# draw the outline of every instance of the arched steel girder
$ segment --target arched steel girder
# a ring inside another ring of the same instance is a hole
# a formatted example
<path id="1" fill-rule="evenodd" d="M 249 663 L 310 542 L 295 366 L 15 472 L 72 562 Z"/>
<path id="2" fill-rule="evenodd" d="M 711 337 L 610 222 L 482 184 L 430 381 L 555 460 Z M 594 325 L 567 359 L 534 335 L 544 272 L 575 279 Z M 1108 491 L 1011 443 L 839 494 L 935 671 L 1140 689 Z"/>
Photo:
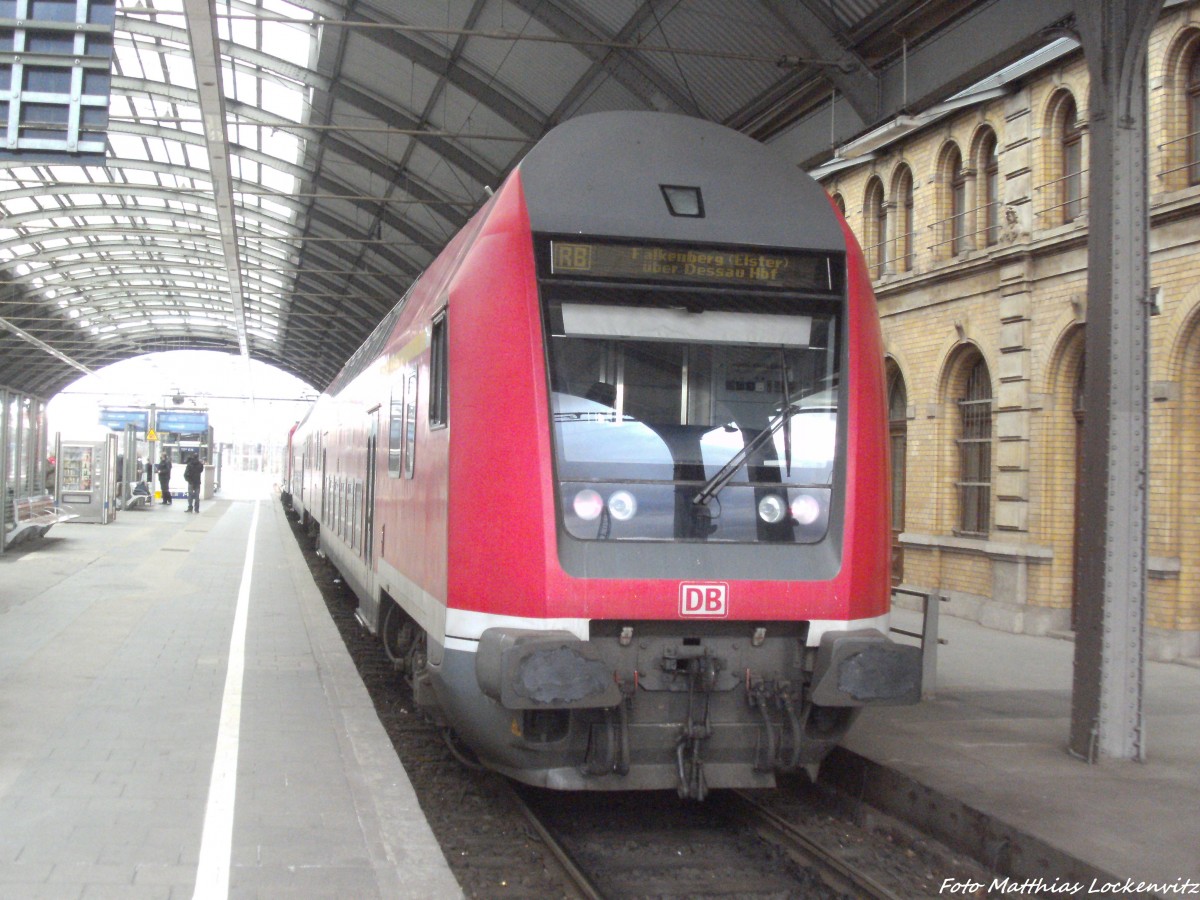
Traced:
<path id="1" fill-rule="evenodd" d="M 199 225 L 206 230 L 194 234 L 207 234 L 209 229 L 216 225 L 215 215 L 209 215 L 199 209 L 193 210 L 154 206 L 124 206 L 114 207 L 101 202 L 46 209 L 41 209 L 5 216 L 6 227 L 16 228 L 60 218 L 89 217 L 93 219 L 106 218 L 111 221 L 103 223 L 96 221 L 76 223 L 81 230 L 122 229 L 124 219 L 138 219 L 148 221 L 167 218 L 173 221 Z M 281 227 L 281 221 L 255 207 L 239 207 L 238 215 L 259 225 Z M 104 191 L 78 191 L 77 194 L 100 194 Z M 23 235 L 28 240 L 37 240 L 38 235 Z M 60 238 L 64 236 L 60 231 L 53 235 Z M 173 198 L 171 202 L 180 202 Z"/>
<path id="2" fill-rule="evenodd" d="M 535 138 L 544 130 L 544 119 L 520 98 L 495 86 L 494 79 L 476 75 L 462 66 L 447 67 L 445 58 L 434 49 L 399 31 L 375 28 L 369 28 L 362 31 L 363 37 L 400 56 L 446 80 L 493 111 L 499 118 L 513 126 L 519 133 Z M 397 21 L 386 16 L 367 4 L 358 4 L 353 11 L 342 18 L 345 22 L 370 24 L 393 23 Z"/>
<path id="3" fill-rule="evenodd" d="M 145 215 L 136 229 L 126 228 L 124 238 L 119 237 L 121 230 L 120 225 L 76 226 L 69 232 L 51 229 L 32 235 L 16 235 L 6 241 L 0 242 L 0 250 L 12 251 L 15 264 L 45 261 L 54 257 L 46 255 L 52 252 L 59 257 L 74 252 L 91 255 L 110 247 L 113 252 L 124 251 L 132 252 L 157 250 L 161 252 L 175 248 L 181 254 L 198 254 L 202 244 L 213 261 L 223 260 L 224 256 L 210 231 L 196 230 L 181 233 L 172 223 L 156 224 L 148 220 L 166 217 Z M 130 243 L 130 237 L 155 239 L 155 247 Z M 69 269 L 85 263 L 85 259 L 61 261 L 60 268 Z M 34 253 L 17 255 L 16 251 L 24 247 L 37 247 Z M 273 257 L 259 253 L 265 258 L 269 258 L 277 264 L 287 260 L 282 257 Z M 172 221 L 190 221 L 196 218 L 192 216 L 176 216 Z M 51 275 L 51 270 L 37 270 L 44 277 Z M 105 239 L 101 241 L 89 240 L 89 235 L 95 235 Z M 41 246 L 52 242 L 63 242 L 54 247 Z M 92 266 L 104 264 L 101 259 L 90 262 Z M 197 220 L 202 226 L 204 220 Z"/>
<path id="4" fill-rule="evenodd" d="M 645 24 L 656 18 L 655 0 L 642 3 L 617 35 L 606 33 L 600 25 L 568 12 L 552 0 L 508 0 L 551 31 L 577 43 L 576 49 L 590 59 L 592 64 L 588 72 L 580 78 L 542 125 L 544 131 L 573 108 L 580 97 L 586 95 L 600 76 L 614 78 L 649 108 L 661 106 L 660 97 L 666 99 L 680 112 L 695 116 L 704 116 L 694 97 L 674 85 L 639 56 L 622 47 L 606 48 L 598 45 L 604 42 L 625 43 L 637 37 Z"/>
<path id="5" fill-rule="evenodd" d="M 205 202 L 211 195 L 198 190 L 188 191 L 160 186 L 156 187 L 125 182 L 78 182 L 66 184 L 60 183 L 54 186 L 54 197 L 73 197 L 80 194 L 103 194 L 136 199 L 147 197 L 178 203 L 192 203 L 200 207 L 214 205 Z M 28 188 L 6 190 L 3 195 L 6 200 L 20 198 L 35 198 L 46 194 L 45 187 L 32 187 Z M 51 213 L 59 210 L 42 207 L 42 212 Z M 60 207 L 57 209 L 69 209 L 72 207 Z M 136 209 L 140 207 L 134 206 L 127 208 Z"/>
<path id="6" fill-rule="evenodd" d="M 136 307 L 142 312 L 151 311 L 156 314 L 171 314 L 173 303 L 188 310 L 203 308 L 217 314 L 227 310 L 226 306 L 213 304 L 212 284 L 184 282 L 175 277 L 169 285 L 133 281 L 114 284 L 102 275 L 86 281 L 98 286 L 79 298 L 79 304 L 59 308 L 79 315 L 100 316 L 106 321 L 118 319 L 128 303 L 138 304 L 147 300 L 155 300 L 154 306 Z M 355 296 L 332 291 L 303 296 L 303 304 L 319 308 L 322 313 L 360 316 L 364 322 L 373 322 L 391 307 L 376 302 L 384 298 Z M 246 291 L 249 305 L 254 313 L 263 318 L 274 317 L 283 326 L 282 319 L 289 313 L 283 309 L 265 304 L 264 297 L 275 303 L 276 296 L 290 299 L 294 310 L 297 302 L 294 292 L 251 288 Z M 55 288 L 60 292 L 54 302 L 68 299 L 80 281 L 66 288 Z M 337 297 L 337 305 L 321 304 L 317 298 L 321 296 Z"/>
<path id="7" fill-rule="evenodd" d="M 141 122 L 123 122 L 119 133 L 123 135 L 149 136 L 184 144 L 205 150 L 207 146 L 204 135 L 177 127 Z M 240 156 L 300 180 L 304 177 L 305 171 L 302 167 L 270 155 L 260 150 L 230 141 L 229 147 L 233 155 Z M 143 92 L 150 96 L 169 95 L 178 92 L 178 87 L 171 92 L 149 88 L 171 87 L 138 80 L 139 84 L 145 85 Z M 213 176 L 210 170 L 196 170 L 204 172 L 203 180 L 211 184 Z M 226 106 L 248 110 L 254 108 L 230 101 Z M 119 80 L 114 76 L 114 82 Z"/>
<path id="8" fill-rule="evenodd" d="M 60 293 L 53 299 L 57 303 L 69 293 L 89 288 L 102 289 L 117 280 L 117 286 L 159 283 L 163 286 L 178 285 L 190 285 L 211 290 L 224 284 L 224 273 L 210 277 L 205 276 L 213 271 L 210 265 L 193 265 L 149 266 L 144 261 L 92 262 L 74 266 L 67 266 L 46 274 L 44 283 L 29 286 L 42 291 L 54 290 Z M 257 270 L 251 278 L 261 282 L 267 277 Z M 271 284 L 272 289 L 282 292 L 286 288 Z"/>
<path id="9" fill-rule="evenodd" d="M 426 203 L 449 223 L 446 234 L 427 235 L 415 231 L 411 225 L 397 220 L 390 224 L 430 249 L 431 255 L 436 255 L 448 235 L 456 232 L 468 217 L 449 214 L 463 200 L 444 196 L 411 173 L 406 173 L 405 190 L 417 200 Z M 356 165 L 390 183 L 396 179 L 395 165 L 377 157 L 370 151 L 340 138 L 327 135 L 319 139 L 326 147 Z M 139 92 L 193 105 L 197 102 L 194 90 L 131 78 L 113 77 L 114 92 L 120 87 L 128 93 Z M 232 154 L 279 171 L 302 183 L 310 179 L 310 172 L 301 166 L 280 160 L 256 149 L 231 141 L 229 145 Z M 202 135 L 175 128 L 137 123 L 125 123 L 121 133 L 153 136 L 168 140 L 174 140 L 200 148 L 206 146 Z M 226 101 L 227 114 L 245 118 L 258 124 L 283 128 L 295 128 L 295 123 L 280 117 L 274 117 L 258 109 L 236 101 Z M 315 188 L 349 198 L 359 197 L 357 187 L 323 175 L 313 182 Z M 374 198 L 348 200 L 365 209 Z M 211 174 L 203 170 L 196 170 L 204 173 L 197 178 L 205 182 L 211 182 Z"/>
<path id="10" fill-rule="evenodd" d="M 305 325 L 294 327 L 286 340 L 276 351 L 281 357 L 294 360 L 298 370 L 311 373 L 303 379 L 319 387 L 323 387 L 332 381 L 347 360 L 369 333 L 368 329 L 347 339 L 347 333 L 340 329 L 320 328 Z"/>
<path id="11" fill-rule="evenodd" d="M 215 260 L 223 259 L 215 228 L 215 218 L 194 212 L 151 207 L 138 207 L 130 212 L 130 217 L 138 219 L 136 234 L 154 237 L 158 243 L 164 238 L 205 244 L 216 249 L 212 252 Z M 67 240 L 79 248 L 94 252 L 99 248 L 87 239 L 84 232 L 121 235 L 123 227 L 115 221 L 110 224 L 72 223 L 72 231 L 65 232 L 60 227 L 37 234 L 18 234 L 0 243 L 0 249 L 12 251 L 23 246 L 36 246 L 43 241 Z M 261 248 L 256 251 L 249 243 L 242 243 L 238 251 L 244 255 L 278 261 L 294 254 L 294 242 L 300 238 L 297 234 L 277 234 L 252 229 L 244 222 L 240 226 L 241 237 L 247 242 L 258 242 Z M 112 208 L 102 205 L 65 207 L 51 211 L 32 211 L 8 217 L 5 221 L 12 227 L 53 219 L 103 215 L 112 216 Z M 392 248 L 376 247 L 375 251 L 382 259 L 389 260 L 401 269 L 396 277 L 412 276 L 420 271 L 420 266 Z M 323 211 L 315 213 L 315 218 L 330 228 L 333 234 L 346 235 L 350 225 Z M 253 208 L 239 209 L 239 215 L 270 227 L 279 222 L 268 215 L 259 216 Z M 172 227 L 176 221 L 198 225 L 199 229 L 180 234 L 177 228 Z M 261 245 L 276 245 L 284 255 L 278 257 L 262 252 Z M 167 226 L 153 224 L 159 219 L 168 219 Z M 128 243 L 122 240 L 113 247 L 128 247 Z M 16 263 L 26 261 L 25 256 L 14 256 Z M 310 235 L 308 241 L 321 239 Z"/>
<path id="12" fill-rule="evenodd" d="M 426 146 L 440 157 L 453 165 L 471 180 L 482 186 L 496 183 L 497 171 L 486 163 L 476 158 L 453 141 L 440 135 L 422 134 L 423 124 L 418 118 L 396 106 L 368 93 L 364 87 L 345 81 L 338 81 L 329 88 L 331 96 L 386 124 L 390 128 L 405 132 L 405 136 Z M 526 147 L 533 145 L 531 140 L 525 143 Z"/>
<path id="13" fill-rule="evenodd" d="M 828 79 L 862 120 L 871 122 L 878 116 L 880 105 L 880 80 L 860 56 L 846 48 L 850 42 L 847 37 L 829 24 L 809 3 L 786 3 L 779 0 L 759 0 L 787 31 L 791 38 L 804 52 L 800 56 L 815 60 L 835 58 L 828 63 L 818 63 L 814 66 L 824 78 Z"/>
<path id="14" fill-rule="evenodd" d="M 107 237 L 111 232 L 105 231 L 103 240 L 92 240 L 47 249 L 22 257 L 20 261 L 28 265 L 39 264 L 53 265 L 51 269 L 39 269 L 31 272 L 26 279 L 36 276 L 49 276 L 56 268 L 79 267 L 101 267 L 111 264 L 188 266 L 197 264 L 193 262 L 196 258 L 206 258 L 218 263 L 222 254 L 201 246 L 183 247 L 192 238 L 176 235 L 177 241 L 170 243 L 170 233 L 164 233 L 153 246 L 131 245 L 128 241 Z M 244 247 L 243 254 L 263 264 L 278 265 L 281 258 Z M 58 257 L 81 252 L 107 254 L 98 261 L 86 259 L 58 262 Z M 177 260 L 169 260 L 164 257 L 176 253 L 181 254 Z M 199 267 L 210 268 L 212 264 L 205 264 Z"/>
<path id="15" fill-rule="evenodd" d="M 143 272 L 137 273 L 96 272 L 90 275 L 74 274 L 71 278 L 45 285 L 46 289 L 56 291 L 52 302 L 61 309 L 79 309 L 73 300 L 81 306 L 93 307 L 101 311 L 109 297 L 119 298 L 123 296 L 136 300 L 136 296 L 153 291 L 160 295 L 173 297 L 193 294 L 210 298 L 214 289 L 221 287 L 222 283 L 214 283 L 214 279 L 192 278 L 175 273 Z"/>
<path id="16" fill-rule="evenodd" d="M 271 78 L 294 85 L 301 85 L 326 89 L 330 80 L 319 72 L 247 46 L 221 39 L 219 46 L 222 55 L 252 71 L 255 78 Z M 190 39 L 186 28 L 135 15 L 124 14 L 119 10 L 116 34 L 126 33 L 168 42 L 170 46 L 160 44 L 153 49 L 161 55 L 173 55 L 190 62 Z M 114 37 L 114 44 L 130 46 L 136 43 L 119 37 Z M 145 44 L 137 43 L 138 49 L 150 49 Z M 297 30 L 305 23 L 297 22 Z M 253 11 L 253 7 L 248 6 L 246 11 Z"/>
<path id="17" fill-rule="evenodd" d="M 439 136 L 420 134 L 415 121 L 407 118 L 397 109 L 371 97 L 361 89 L 343 81 L 331 87 L 338 97 L 393 127 L 418 131 L 409 135 L 415 141 L 427 144 L 431 150 L 457 167 L 482 186 L 497 181 L 497 173 L 449 141 Z M 255 121 L 259 127 L 272 127 L 301 133 L 377 175 L 394 180 L 370 152 L 341 139 L 321 136 L 316 129 L 306 129 L 291 121 L 233 101 L 227 101 L 227 109 L 231 114 Z M 408 171 L 405 180 L 406 190 L 448 220 L 449 231 L 432 237 L 412 230 L 404 220 L 386 216 L 386 221 L 435 255 L 445 237 L 462 226 L 466 217 L 450 215 L 445 212 L 458 202 L 441 196 Z M 191 89 L 166 86 L 137 79 L 116 77 L 113 84 L 131 94 L 138 92 L 167 96 L 174 102 L 193 105 L 197 102 Z M 288 77 L 299 80 L 307 78 L 313 73 L 267 55 L 228 46 L 221 45 L 234 56 L 262 66 L 276 66 Z M 375 202 L 372 198 L 353 198 L 353 187 L 322 177 L 314 185 L 340 195 L 357 206 Z M 305 172 L 279 165 L 275 157 L 257 158 L 245 145 L 231 144 L 236 153 L 301 178 Z M 158 26 L 144 31 L 178 37 L 177 29 Z M 319 89 L 330 87 L 329 80 L 316 76 L 308 80 Z M 138 133 L 145 127 L 134 123 L 124 130 L 128 133 Z M 157 135 L 179 139 L 180 129 Z M 283 195 L 269 194 L 279 202 Z M 198 136 L 193 136 L 193 143 L 200 143 Z M 298 212 L 298 204 L 288 203 Z"/>
<path id="18" fill-rule="evenodd" d="M 42 289 L 56 286 L 51 284 L 37 286 L 27 284 L 33 278 L 50 278 L 56 270 L 87 271 L 115 266 L 144 268 L 148 264 L 147 255 L 124 240 L 107 241 L 72 244 L 23 257 L 25 264 L 51 264 L 60 256 L 76 254 L 83 250 L 103 254 L 103 260 L 97 263 L 86 259 L 59 264 L 49 269 L 34 270 L 19 282 L 31 289 Z M 175 249 L 159 240 L 152 248 L 146 248 L 155 266 L 209 270 L 222 259 L 220 252 L 200 247 Z M 318 255 L 327 256 L 331 270 L 286 270 L 283 276 L 302 275 L 321 282 L 331 293 L 344 291 L 342 283 L 324 276 L 348 273 L 337 267 L 341 262 L 337 256 L 321 250 Z M 394 286 L 396 274 L 365 270 L 351 273 L 358 277 L 378 284 L 378 291 L 386 312 L 402 294 Z M 249 268 L 250 273 L 261 269 L 277 276 L 278 258 L 244 246 L 242 252 L 246 262 L 257 264 L 258 268 Z M 159 259 L 153 257 L 167 257 L 176 253 L 181 254 L 175 259 Z M 303 292 L 295 291 L 296 296 L 302 296 Z"/>
<path id="19" fill-rule="evenodd" d="M 404 189 L 419 202 L 428 204 L 449 225 L 444 232 L 431 234 L 416 228 L 410 221 L 385 210 L 382 215 L 383 223 L 398 231 L 423 249 L 431 259 L 440 249 L 445 240 L 465 223 L 467 217 L 450 212 L 461 202 L 443 196 L 407 172 Z M 326 136 L 324 141 L 329 149 L 358 166 L 390 182 L 395 180 L 395 173 L 386 162 L 348 142 Z M 167 98 L 175 102 L 196 104 L 195 92 L 190 89 L 125 77 L 114 77 L 114 87 Z M 377 199 L 358 196 L 356 187 L 322 175 L 312 181 L 315 188 L 342 197 L 369 216 L 376 215 Z M 261 151 L 231 142 L 230 149 L 233 154 L 284 173 L 302 182 L 307 174 L 301 167 L 283 162 Z M 202 136 L 176 128 L 130 123 L 123 132 L 138 135 L 149 135 L 201 147 L 205 144 Z M 226 105 L 228 113 L 267 125 L 286 127 L 295 123 L 230 100 Z M 415 275 L 424 265 L 400 254 L 402 262 L 392 259 L 402 270 Z M 329 219 L 329 214 L 313 208 L 309 216 L 324 221 L 342 235 L 344 224 Z M 284 202 L 299 215 L 298 203 L 284 195 L 272 193 L 261 196 Z M 195 181 L 208 182 L 212 175 L 206 171 L 188 169 Z M 394 255 L 394 251 L 383 252 L 376 246 L 375 251 L 385 258 Z"/>

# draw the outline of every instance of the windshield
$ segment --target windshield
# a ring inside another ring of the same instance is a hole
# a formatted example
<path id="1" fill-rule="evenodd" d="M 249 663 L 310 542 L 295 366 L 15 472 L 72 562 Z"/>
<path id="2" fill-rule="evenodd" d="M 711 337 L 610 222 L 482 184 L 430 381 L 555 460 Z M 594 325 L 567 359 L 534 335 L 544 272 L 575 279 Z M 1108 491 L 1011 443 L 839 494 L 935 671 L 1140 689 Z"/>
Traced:
<path id="1" fill-rule="evenodd" d="M 827 531 L 837 441 L 838 320 L 829 301 L 625 287 L 613 290 L 576 292 L 545 290 L 553 428 L 561 514 L 567 533 L 584 540 L 666 540 L 816 542 Z"/>

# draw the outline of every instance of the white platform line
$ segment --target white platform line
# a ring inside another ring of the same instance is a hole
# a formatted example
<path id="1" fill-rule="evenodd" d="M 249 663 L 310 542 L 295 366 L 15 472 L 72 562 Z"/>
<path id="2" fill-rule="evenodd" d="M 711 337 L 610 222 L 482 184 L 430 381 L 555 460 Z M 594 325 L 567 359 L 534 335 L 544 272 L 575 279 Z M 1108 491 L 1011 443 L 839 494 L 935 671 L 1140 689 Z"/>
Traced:
<path id="1" fill-rule="evenodd" d="M 229 891 L 233 826 L 236 791 L 248 603 L 250 595 L 259 507 L 255 501 L 236 607 L 213 766 L 204 821 L 193 900 L 217 900 L 228 897 Z"/>

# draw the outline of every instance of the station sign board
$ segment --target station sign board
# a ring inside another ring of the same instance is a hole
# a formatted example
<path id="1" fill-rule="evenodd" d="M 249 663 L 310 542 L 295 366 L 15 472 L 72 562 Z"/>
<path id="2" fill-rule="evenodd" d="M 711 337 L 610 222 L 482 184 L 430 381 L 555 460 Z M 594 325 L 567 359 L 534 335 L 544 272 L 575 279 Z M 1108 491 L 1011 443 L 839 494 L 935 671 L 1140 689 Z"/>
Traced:
<path id="1" fill-rule="evenodd" d="M 100 424 L 110 430 L 119 432 L 123 431 L 127 425 L 133 424 L 138 432 L 146 432 L 149 428 L 149 410 L 145 409 L 116 408 L 102 407 L 100 411 Z"/>
<path id="2" fill-rule="evenodd" d="M 156 427 L 159 432 L 172 432 L 184 434 L 192 434 L 206 432 L 209 426 L 207 411 L 189 410 L 184 411 L 174 410 L 161 410 L 157 413 L 156 422 Z"/>

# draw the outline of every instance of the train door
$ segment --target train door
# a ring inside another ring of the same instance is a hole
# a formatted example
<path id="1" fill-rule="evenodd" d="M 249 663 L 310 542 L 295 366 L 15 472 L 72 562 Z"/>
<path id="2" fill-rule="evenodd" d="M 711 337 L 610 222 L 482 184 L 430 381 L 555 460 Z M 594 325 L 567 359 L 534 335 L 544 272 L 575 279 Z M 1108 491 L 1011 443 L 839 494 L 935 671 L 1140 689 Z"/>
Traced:
<path id="1" fill-rule="evenodd" d="M 373 529 L 375 500 L 376 456 L 379 427 L 380 407 L 376 406 L 370 413 L 366 451 L 366 471 L 363 522 L 363 536 L 364 560 L 369 571 L 373 570 L 374 555 L 373 544 Z"/>
<path id="2" fill-rule="evenodd" d="M 322 446 L 320 450 L 320 504 L 319 517 L 324 522 L 327 512 L 328 487 L 326 474 L 327 454 L 327 449 Z"/>
<path id="3" fill-rule="evenodd" d="M 377 406 L 368 413 L 369 417 L 365 449 L 366 459 L 366 469 L 362 495 L 363 500 L 361 525 L 362 555 L 364 563 L 364 590 L 360 600 L 360 615 L 365 622 L 374 623 L 379 619 L 379 599 L 374 561 L 374 521 L 376 482 L 376 457 L 380 420 L 380 407 Z"/>

